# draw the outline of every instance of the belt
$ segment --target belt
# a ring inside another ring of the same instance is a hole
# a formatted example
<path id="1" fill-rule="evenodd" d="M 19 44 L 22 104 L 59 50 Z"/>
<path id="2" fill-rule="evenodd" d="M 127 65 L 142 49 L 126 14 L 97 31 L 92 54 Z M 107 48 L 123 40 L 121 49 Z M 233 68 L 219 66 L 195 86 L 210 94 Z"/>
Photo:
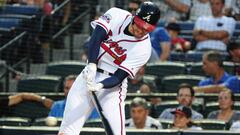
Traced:
<path id="1" fill-rule="evenodd" d="M 112 76 L 114 74 L 112 73 L 111 73 L 99 68 L 97 68 L 97 72 L 101 73 Z"/>

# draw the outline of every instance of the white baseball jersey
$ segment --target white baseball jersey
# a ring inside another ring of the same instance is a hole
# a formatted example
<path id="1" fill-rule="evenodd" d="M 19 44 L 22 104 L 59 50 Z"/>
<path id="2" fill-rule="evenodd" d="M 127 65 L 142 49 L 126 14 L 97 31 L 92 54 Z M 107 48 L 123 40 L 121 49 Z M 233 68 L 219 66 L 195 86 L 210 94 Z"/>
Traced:
<path id="1" fill-rule="evenodd" d="M 140 67 L 144 65 L 148 60 L 151 54 L 151 49 L 150 38 L 148 34 L 140 39 L 125 34 L 124 31 L 130 23 L 134 17 L 130 13 L 121 9 L 116 8 L 112 8 L 97 20 L 94 21 L 90 24 L 94 27 L 98 25 L 105 29 L 108 34 L 106 41 L 102 42 L 99 53 L 97 67 L 105 71 L 107 71 L 104 73 L 97 72 L 96 77 L 96 82 L 99 82 L 105 79 L 110 77 L 110 75 L 105 73 L 113 73 L 119 68 L 127 72 L 132 79 Z M 68 135 L 79 135 L 82 127 L 92 110 L 94 105 L 91 99 L 91 95 L 87 89 L 86 82 L 83 78 L 82 72 L 77 78 L 68 94 L 63 120 L 60 129 L 59 133 L 64 133 Z M 105 115 L 111 126 L 115 135 L 125 135 L 125 120 L 124 101 L 126 97 L 127 89 L 127 78 L 121 84 L 112 88 L 108 89 L 103 89 L 96 93 L 99 101 L 103 109 Z"/>
<path id="2" fill-rule="evenodd" d="M 157 120 L 149 116 L 147 116 L 145 123 L 145 125 L 143 129 L 162 129 L 162 127 L 161 123 Z M 126 121 L 126 125 L 125 123 L 126 127 L 127 128 L 136 129 L 136 127 L 132 118 L 131 118 L 127 120 Z"/>
<path id="3" fill-rule="evenodd" d="M 228 32 L 229 36 L 230 39 L 232 35 L 235 28 L 236 21 L 232 18 L 224 16 L 217 18 L 211 16 L 209 17 L 199 17 L 196 22 L 195 27 L 194 29 L 203 30 L 214 31 L 218 31 L 223 30 L 227 32 Z M 213 49 L 222 51 L 226 51 L 226 46 L 224 42 L 220 40 L 204 40 L 206 41 L 201 41 L 197 43 L 196 49 L 198 50 L 209 49 Z"/>
<path id="4" fill-rule="evenodd" d="M 97 24 L 101 26 L 105 29 L 108 34 L 108 39 L 101 44 L 101 47 L 98 59 L 98 68 L 100 68 L 106 71 L 113 73 L 119 68 L 125 71 L 129 74 L 131 78 L 133 78 L 140 67 L 144 65 L 148 60 L 150 56 L 151 52 L 151 45 L 149 35 L 147 35 L 144 37 L 140 39 L 136 38 L 132 36 L 126 35 L 123 31 L 132 20 L 132 16 L 129 12 L 116 8 L 112 8 L 97 20 L 91 23 L 94 28 Z"/>

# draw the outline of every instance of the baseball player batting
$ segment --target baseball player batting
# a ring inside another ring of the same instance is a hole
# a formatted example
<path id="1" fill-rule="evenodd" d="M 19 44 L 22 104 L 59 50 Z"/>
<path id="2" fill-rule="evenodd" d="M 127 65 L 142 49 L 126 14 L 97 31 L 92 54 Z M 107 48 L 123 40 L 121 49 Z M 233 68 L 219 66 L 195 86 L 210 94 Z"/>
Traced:
<path id="1" fill-rule="evenodd" d="M 60 128 L 59 135 L 79 135 L 80 132 L 86 120 L 92 112 L 94 105 L 91 99 L 92 91 L 94 91 L 103 110 L 104 114 L 110 125 L 114 135 L 125 135 L 125 120 L 124 101 L 126 97 L 127 89 L 127 77 L 133 78 L 140 67 L 146 64 L 151 54 L 151 47 L 150 38 L 148 33 L 154 30 L 160 17 L 160 12 L 158 7 L 151 2 L 144 2 L 137 11 L 135 16 L 124 10 L 117 8 L 111 8 L 103 15 L 98 19 L 92 22 L 91 25 L 94 29 L 89 44 L 88 63 L 79 76 L 78 76 L 69 92 L 67 99 L 63 120 Z"/>

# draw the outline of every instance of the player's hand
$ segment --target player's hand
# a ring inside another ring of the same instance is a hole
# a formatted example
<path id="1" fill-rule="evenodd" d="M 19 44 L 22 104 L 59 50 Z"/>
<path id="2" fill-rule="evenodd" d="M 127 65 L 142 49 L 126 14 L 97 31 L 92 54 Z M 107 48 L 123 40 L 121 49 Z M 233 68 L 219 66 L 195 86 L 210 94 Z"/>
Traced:
<path id="1" fill-rule="evenodd" d="M 103 88 L 103 84 L 102 83 L 88 82 L 87 83 L 87 87 L 89 91 L 98 91 L 102 89 Z"/>
<path id="2" fill-rule="evenodd" d="M 88 82 L 95 82 L 95 80 L 96 72 L 97 68 L 95 63 L 90 63 L 84 68 L 83 73 L 83 78 Z"/>

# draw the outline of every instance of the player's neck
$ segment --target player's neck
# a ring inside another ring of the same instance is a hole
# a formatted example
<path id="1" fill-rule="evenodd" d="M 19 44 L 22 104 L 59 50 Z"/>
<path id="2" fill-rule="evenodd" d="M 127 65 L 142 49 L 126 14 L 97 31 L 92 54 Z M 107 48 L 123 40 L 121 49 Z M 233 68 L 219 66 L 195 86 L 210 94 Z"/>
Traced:
<path id="1" fill-rule="evenodd" d="M 124 34 L 131 36 L 134 36 L 131 31 L 132 28 L 130 27 L 132 27 L 131 24 L 132 23 L 128 24 L 126 28 L 124 30 Z"/>

